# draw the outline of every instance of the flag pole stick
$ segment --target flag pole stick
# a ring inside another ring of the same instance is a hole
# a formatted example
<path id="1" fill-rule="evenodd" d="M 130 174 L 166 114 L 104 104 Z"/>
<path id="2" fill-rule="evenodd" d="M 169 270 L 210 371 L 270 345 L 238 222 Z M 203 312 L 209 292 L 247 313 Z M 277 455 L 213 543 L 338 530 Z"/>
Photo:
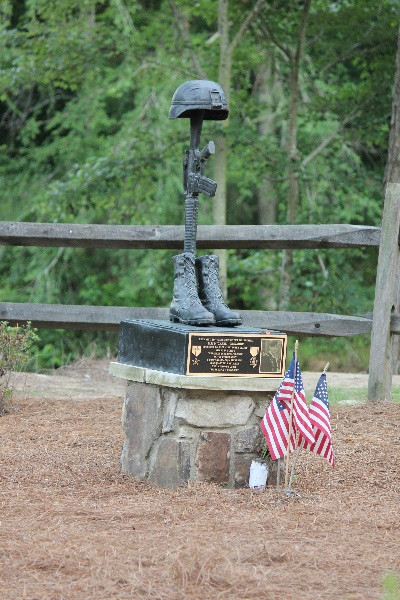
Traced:
<path id="1" fill-rule="evenodd" d="M 281 460 L 279 457 L 277 460 L 277 484 L 276 486 L 278 490 L 280 487 L 281 468 Z"/>
<path id="2" fill-rule="evenodd" d="M 290 489 L 291 487 L 294 475 L 296 464 L 302 448 L 303 448 L 303 441 L 302 443 L 299 447 L 298 445 L 296 452 L 292 466 L 289 482 L 288 488 Z M 326 372 L 330 365 L 329 361 L 325 366 L 322 374 L 326 374 Z M 297 439 L 297 444 L 298 442 L 298 437 Z"/>
<path id="3" fill-rule="evenodd" d="M 290 409 L 289 422 L 289 427 L 287 448 L 286 459 L 285 482 L 285 488 L 288 489 L 289 473 L 289 460 L 290 442 L 292 433 L 293 419 L 293 410 L 295 387 L 296 381 L 297 367 L 297 363 L 298 347 L 299 343 L 297 339 L 295 343 L 294 360 L 294 380 L 292 392 L 291 397 Z"/>
<path id="4" fill-rule="evenodd" d="M 288 487 L 288 489 L 291 489 L 293 479 L 296 465 L 299 456 L 303 445 L 304 444 L 298 445 L 299 437 L 299 433 L 297 432 L 296 444 L 297 446 L 296 452 L 294 458 L 292 465 L 290 477 Z"/>

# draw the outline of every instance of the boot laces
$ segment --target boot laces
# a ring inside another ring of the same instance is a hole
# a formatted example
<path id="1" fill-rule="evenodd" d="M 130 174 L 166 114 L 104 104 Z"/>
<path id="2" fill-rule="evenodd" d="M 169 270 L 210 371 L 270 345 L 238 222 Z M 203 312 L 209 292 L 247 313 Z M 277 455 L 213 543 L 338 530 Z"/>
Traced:
<path id="1" fill-rule="evenodd" d="M 191 301 L 199 301 L 198 296 L 197 287 L 197 283 L 195 273 L 194 265 L 189 257 L 185 257 L 185 267 L 184 271 L 185 275 L 185 284 L 187 291 L 189 297 Z"/>
<path id="2" fill-rule="evenodd" d="M 220 283 L 217 268 L 206 271 L 206 275 L 209 280 L 210 288 L 213 292 L 215 299 L 222 303 L 225 306 L 227 306 L 224 300 L 224 298 L 220 287 Z"/>

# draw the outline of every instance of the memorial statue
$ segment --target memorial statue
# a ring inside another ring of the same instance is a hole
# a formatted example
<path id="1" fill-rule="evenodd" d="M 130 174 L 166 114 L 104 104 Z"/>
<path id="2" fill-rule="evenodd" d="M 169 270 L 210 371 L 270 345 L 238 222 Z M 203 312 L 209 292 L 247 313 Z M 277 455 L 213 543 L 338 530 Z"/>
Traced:
<path id="1" fill-rule="evenodd" d="M 170 308 L 170 321 L 196 326 L 214 325 L 229 327 L 240 325 L 242 321 L 239 313 L 233 311 L 225 304 L 219 281 L 219 258 L 215 255 L 207 255 L 196 258 L 196 245 L 198 210 L 198 197 L 200 193 L 213 197 L 216 191 L 217 183 L 203 174 L 206 161 L 215 151 L 215 144 L 211 141 L 200 151 L 199 146 L 203 120 L 223 120 L 228 117 L 229 111 L 224 92 L 218 84 L 208 80 L 194 80 L 185 82 L 175 91 L 172 100 L 169 118 L 190 118 L 190 148 L 186 151 L 183 162 L 183 185 L 186 196 L 185 205 L 185 223 L 184 252 L 173 257 L 174 267 L 174 283 L 173 298 Z"/>

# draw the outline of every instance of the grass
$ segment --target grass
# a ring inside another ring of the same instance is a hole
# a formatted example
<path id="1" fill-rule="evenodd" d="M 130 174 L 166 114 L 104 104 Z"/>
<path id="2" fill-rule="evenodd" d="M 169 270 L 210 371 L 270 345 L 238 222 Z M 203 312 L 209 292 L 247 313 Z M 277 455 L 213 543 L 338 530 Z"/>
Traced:
<path id="1" fill-rule="evenodd" d="M 384 593 L 380 600 L 400 600 L 400 582 L 398 578 L 394 573 L 387 573 L 383 580 L 383 587 Z"/>
<path id="2" fill-rule="evenodd" d="M 344 404 L 361 403 L 367 400 L 367 387 L 359 388 L 331 387 L 329 389 L 329 398 L 330 404 L 334 406 Z M 392 387 L 392 400 L 395 402 L 400 402 L 400 387 Z"/>

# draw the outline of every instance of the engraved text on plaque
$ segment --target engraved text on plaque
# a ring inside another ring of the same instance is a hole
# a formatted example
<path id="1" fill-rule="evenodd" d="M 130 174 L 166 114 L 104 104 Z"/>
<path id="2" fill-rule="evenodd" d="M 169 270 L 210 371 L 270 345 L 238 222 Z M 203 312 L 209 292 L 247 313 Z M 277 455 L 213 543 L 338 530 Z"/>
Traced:
<path id="1" fill-rule="evenodd" d="M 287 337 L 283 334 L 225 334 L 200 332 L 189 334 L 189 342 L 186 375 L 196 375 L 278 377 L 283 376 L 285 367 Z"/>

